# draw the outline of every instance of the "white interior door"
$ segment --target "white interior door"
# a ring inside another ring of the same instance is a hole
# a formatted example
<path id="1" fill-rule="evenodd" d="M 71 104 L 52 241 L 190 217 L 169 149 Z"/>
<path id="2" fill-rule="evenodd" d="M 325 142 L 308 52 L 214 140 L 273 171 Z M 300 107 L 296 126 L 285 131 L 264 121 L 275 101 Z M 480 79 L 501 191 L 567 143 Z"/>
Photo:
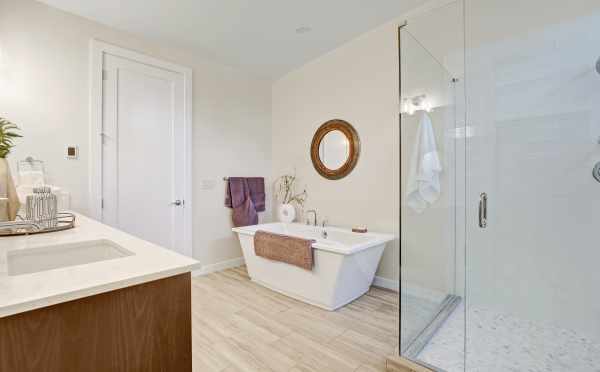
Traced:
<path id="1" fill-rule="evenodd" d="M 184 234 L 185 218 L 184 207 L 185 147 L 185 87 L 183 74 L 109 54 L 103 54 L 102 123 L 102 222 L 146 240 L 181 253 L 186 253 Z"/>

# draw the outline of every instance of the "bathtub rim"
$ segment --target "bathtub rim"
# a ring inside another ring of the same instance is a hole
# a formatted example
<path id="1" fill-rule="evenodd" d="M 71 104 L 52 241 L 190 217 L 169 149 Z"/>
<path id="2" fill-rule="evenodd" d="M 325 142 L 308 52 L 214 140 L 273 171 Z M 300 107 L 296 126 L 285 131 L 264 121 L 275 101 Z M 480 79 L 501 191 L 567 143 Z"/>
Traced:
<path id="1" fill-rule="evenodd" d="M 349 229 L 327 226 L 326 231 L 334 231 L 352 234 L 363 237 L 368 237 L 373 238 L 368 241 L 351 245 L 335 244 L 337 245 L 328 244 L 324 244 L 322 240 L 317 240 L 317 242 L 312 245 L 314 249 L 345 255 L 351 255 L 363 251 L 367 249 L 376 247 L 383 244 L 384 246 L 388 243 L 396 239 L 395 235 L 389 234 L 372 232 L 362 233 L 357 233 L 353 232 Z M 309 226 L 299 223 L 290 223 L 274 222 L 263 224 L 232 228 L 232 231 L 243 235 L 254 236 L 256 231 L 261 230 L 261 227 L 294 225 L 319 230 L 323 229 L 319 227 Z M 262 230 L 268 232 L 270 230 Z M 301 236 L 293 235 L 299 237 Z"/>

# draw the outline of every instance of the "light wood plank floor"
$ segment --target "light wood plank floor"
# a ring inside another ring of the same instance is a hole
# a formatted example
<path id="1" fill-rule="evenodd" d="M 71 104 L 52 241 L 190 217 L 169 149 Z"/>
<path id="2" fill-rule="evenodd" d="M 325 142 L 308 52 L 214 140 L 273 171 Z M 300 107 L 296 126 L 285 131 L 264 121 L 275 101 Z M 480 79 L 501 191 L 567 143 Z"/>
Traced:
<path id="1" fill-rule="evenodd" d="M 393 353 L 398 345 L 398 294 L 374 287 L 364 296 L 333 313 L 292 299 L 251 282 L 244 267 L 240 267 L 192 279 L 193 337 L 193 359 L 194 371 L 244 372 L 259 371 L 323 372 L 350 371 L 364 372 L 385 371 L 385 358 Z"/>

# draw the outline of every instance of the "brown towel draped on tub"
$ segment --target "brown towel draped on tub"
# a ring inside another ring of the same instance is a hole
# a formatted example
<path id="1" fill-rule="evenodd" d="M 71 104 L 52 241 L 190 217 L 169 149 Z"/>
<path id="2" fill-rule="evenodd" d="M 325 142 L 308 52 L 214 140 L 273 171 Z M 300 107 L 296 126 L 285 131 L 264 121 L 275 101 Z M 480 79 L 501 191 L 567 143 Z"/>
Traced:
<path id="1" fill-rule="evenodd" d="M 315 241 L 267 232 L 258 230 L 254 236 L 254 249 L 257 256 L 294 265 L 307 270 L 312 270 L 313 266 L 313 252 L 312 245 Z"/>

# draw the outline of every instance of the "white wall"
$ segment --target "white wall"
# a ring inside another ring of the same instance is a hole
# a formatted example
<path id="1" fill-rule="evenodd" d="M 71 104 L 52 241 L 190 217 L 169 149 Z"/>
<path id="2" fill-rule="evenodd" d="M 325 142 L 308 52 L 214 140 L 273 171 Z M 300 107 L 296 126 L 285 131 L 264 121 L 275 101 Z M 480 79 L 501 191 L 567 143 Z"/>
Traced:
<path id="1" fill-rule="evenodd" d="M 273 178 L 296 169 L 302 187 L 306 185 L 309 198 L 305 209 L 317 208 L 320 219 L 327 218 L 330 224 L 348 227 L 366 225 L 371 230 L 398 234 L 399 155 L 398 94 L 398 70 L 397 25 L 393 23 L 378 28 L 352 41 L 290 73 L 274 83 L 272 91 L 272 108 L 273 124 L 272 137 L 273 159 Z M 328 180 L 322 177 L 314 170 L 310 157 L 310 146 L 313 135 L 318 127 L 326 121 L 334 118 L 347 120 L 355 127 L 361 140 L 361 155 L 357 165 L 351 174 L 340 180 Z M 390 279 L 398 278 L 398 240 L 387 246 L 377 275 Z"/>
<path id="2" fill-rule="evenodd" d="M 194 256 L 204 264 L 210 264 L 241 256 L 239 244 L 230 230 L 230 211 L 223 206 L 224 192 L 223 176 L 236 175 L 270 176 L 271 143 L 270 82 L 257 79 L 229 67 L 216 64 L 199 56 L 164 45 L 158 45 L 30 0 L 0 0 L 0 116 L 6 117 L 20 125 L 26 138 L 20 140 L 10 159 L 14 167 L 17 160 L 30 155 L 45 160 L 51 183 L 60 185 L 72 193 L 72 208 L 85 214 L 88 208 L 89 94 L 88 76 L 90 39 L 94 38 L 193 68 L 194 73 L 193 126 L 194 238 Z M 80 160 L 65 160 L 63 147 L 67 144 L 79 145 Z M 212 181 L 216 186 L 206 191 L 200 186 L 203 180 Z M 268 212 L 262 218 L 269 221 L 270 216 Z"/>
<path id="3" fill-rule="evenodd" d="M 273 178 L 295 169 L 302 185 L 306 185 L 309 197 L 306 209 L 317 208 L 320 217 L 327 217 L 331 224 L 349 227 L 364 224 L 371 229 L 395 233 L 398 237 L 400 184 L 398 98 L 398 44 L 397 27 L 406 17 L 400 17 L 395 21 L 381 26 L 345 44 L 333 51 L 288 74 L 273 84 Z M 431 291 L 444 293 L 454 292 L 454 265 L 453 204 L 449 197 L 451 180 L 447 172 L 443 177 L 444 187 L 441 200 L 427 214 L 426 218 L 408 220 L 404 227 L 403 279 L 413 285 Z M 315 171 L 310 160 L 309 149 L 314 132 L 323 122 L 334 118 L 346 119 L 356 127 L 362 142 L 361 157 L 355 170 L 346 178 L 336 181 L 325 180 Z M 453 126 L 453 98 L 450 91 L 449 76 L 426 52 L 422 51 L 412 61 L 417 69 L 411 73 L 412 80 L 404 83 L 409 95 L 426 93 L 438 109 L 433 115 L 436 122 L 436 132 L 444 161 L 450 165 L 445 153 L 450 150 L 448 146 L 447 125 Z M 399 277 L 399 240 L 387 246 L 377 276 L 392 280 Z M 413 118 L 407 118 L 402 143 L 403 169 L 412 148 L 417 125 Z M 453 24 L 449 24 L 443 39 L 452 43 L 462 39 L 460 24 L 455 19 Z M 422 23 L 411 21 L 426 8 L 437 7 L 449 2 L 432 2 L 409 16 L 409 27 L 420 34 L 423 30 Z M 462 8 L 451 5 L 436 13 L 440 21 L 460 16 Z M 442 50 L 449 64 L 460 64 L 462 60 L 454 61 L 448 49 Z"/>

